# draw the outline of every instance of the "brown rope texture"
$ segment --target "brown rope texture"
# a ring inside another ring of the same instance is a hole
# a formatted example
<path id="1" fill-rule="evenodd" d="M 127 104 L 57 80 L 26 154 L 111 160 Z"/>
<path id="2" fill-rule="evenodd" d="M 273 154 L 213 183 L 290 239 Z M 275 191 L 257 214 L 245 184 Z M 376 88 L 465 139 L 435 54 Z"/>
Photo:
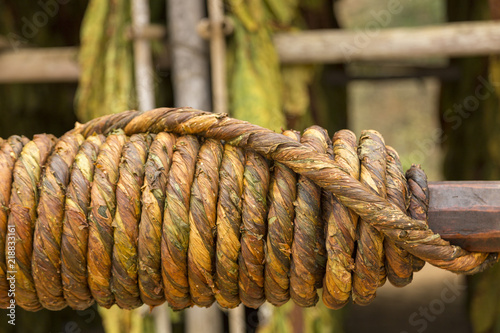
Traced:
<path id="1" fill-rule="evenodd" d="M 256 308 L 266 300 L 275 305 L 285 304 L 290 298 L 301 306 L 314 306 L 318 300 L 318 289 L 322 288 L 322 299 L 329 308 L 341 308 L 351 299 L 358 304 L 369 304 L 386 279 L 398 287 L 411 283 L 413 272 L 420 270 L 425 262 L 458 273 L 472 274 L 483 270 L 497 261 L 497 253 L 472 253 L 450 244 L 426 226 L 426 213 L 429 200 L 426 175 L 415 165 L 404 176 L 397 154 L 376 131 L 363 131 L 358 144 L 353 133 L 347 130 L 336 132 L 332 141 L 325 130 L 317 126 L 310 127 L 301 135 L 291 130 L 280 134 L 224 115 L 189 109 L 169 109 L 163 108 L 141 113 L 133 111 L 98 118 L 77 127 L 59 139 L 47 134 L 36 135 L 32 141 L 16 135 L 0 142 L 0 250 L 0 304 L 4 309 L 10 303 L 9 289 L 15 276 L 15 303 L 28 310 L 73 308 L 84 309 L 96 302 L 107 309 L 114 304 L 129 309 L 145 304 L 156 306 L 166 301 L 176 310 L 195 305 L 210 306 L 215 300 L 223 307 L 232 308 L 241 303 Z"/>

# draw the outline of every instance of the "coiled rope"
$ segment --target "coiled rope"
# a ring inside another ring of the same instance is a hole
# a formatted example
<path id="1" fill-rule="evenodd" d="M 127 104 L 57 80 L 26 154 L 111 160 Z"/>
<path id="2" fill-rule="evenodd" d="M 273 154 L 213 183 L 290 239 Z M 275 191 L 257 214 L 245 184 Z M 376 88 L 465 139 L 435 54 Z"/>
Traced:
<path id="1" fill-rule="evenodd" d="M 14 286 L 16 304 L 28 310 L 73 308 L 84 309 L 96 302 L 105 308 L 116 304 L 129 310 L 145 303 L 154 307 L 166 301 L 176 310 L 194 305 L 209 306 L 215 301 L 228 309 L 241 303 L 256 308 L 266 300 L 275 305 L 282 305 L 291 298 L 301 306 L 313 306 L 318 300 L 318 289 L 323 287 L 322 298 L 327 306 L 335 309 L 344 306 L 350 299 L 359 304 L 369 304 L 386 278 L 397 287 L 411 282 L 413 272 L 422 268 L 425 261 L 453 272 L 471 274 L 481 271 L 497 261 L 497 253 L 472 253 L 445 241 L 426 226 L 428 191 L 425 174 L 415 165 L 404 176 L 397 154 L 376 131 L 363 131 L 358 145 L 352 132 L 345 130 L 335 133 L 332 142 L 324 129 L 314 125 L 301 135 L 290 130 L 281 134 L 223 115 L 188 109 L 160 109 L 141 113 L 130 111 L 95 119 L 72 130 L 59 139 L 47 134 L 37 135 L 30 141 L 23 137 L 13 136 L 1 142 L 0 157 L 0 229 L 0 305 L 4 308 L 10 304 L 9 290 Z"/>

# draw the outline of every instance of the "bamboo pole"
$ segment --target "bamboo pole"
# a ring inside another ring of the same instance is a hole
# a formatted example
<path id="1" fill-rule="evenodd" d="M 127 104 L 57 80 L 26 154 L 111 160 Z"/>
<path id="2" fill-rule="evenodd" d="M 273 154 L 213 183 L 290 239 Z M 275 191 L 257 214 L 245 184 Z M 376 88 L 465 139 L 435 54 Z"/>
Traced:
<path id="1" fill-rule="evenodd" d="M 430 26 L 411 28 L 400 28 L 382 29 L 384 21 L 378 21 L 374 18 L 372 26 L 367 24 L 365 29 L 359 30 L 313 30 L 298 32 L 276 34 L 273 39 L 281 61 L 285 63 L 338 63 L 354 61 L 361 61 L 390 60 L 410 58 L 440 56 L 447 57 L 452 56 L 456 57 L 461 56 L 484 55 L 500 53 L 500 22 L 487 21 L 452 23 L 435 26 Z"/>
<path id="2" fill-rule="evenodd" d="M 240 305 L 233 309 L 229 309 L 228 311 L 229 323 L 229 332 L 232 333 L 244 333 L 246 330 L 245 311 L 245 307 L 242 303 Z"/>
<path id="3" fill-rule="evenodd" d="M 210 99 L 209 74 L 208 53 L 207 44 L 198 34 L 196 30 L 197 23 L 205 16 L 203 0 L 168 0 L 168 20 L 169 42 L 171 51 L 172 65 L 172 78 L 174 89 L 174 98 L 176 105 L 181 106 L 203 107 L 207 110 L 210 109 Z"/>
<path id="4" fill-rule="evenodd" d="M 134 51 L 134 64 L 135 74 L 136 92 L 138 100 L 139 109 L 143 111 L 149 110 L 155 107 L 153 68 L 150 41 L 146 39 L 138 37 L 145 28 L 149 25 L 150 17 L 148 0 L 132 0 L 132 28 L 135 36 L 133 45 Z"/>
<path id="5" fill-rule="evenodd" d="M 213 91 L 212 95 L 213 111 L 219 113 L 228 113 L 228 105 L 226 71 L 226 50 L 225 35 L 223 30 L 224 18 L 223 4 L 221 0 L 208 0 L 208 7 L 210 27 L 210 43 L 212 90 Z"/>
<path id="6" fill-rule="evenodd" d="M 211 105 L 210 100 L 209 68 L 207 44 L 197 33 L 196 28 L 199 21 L 206 15 L 204 0 L 167 0 L 169 41 L 171 50 L 172 65 L 172 79 L 174 91 L 174 101 L 177 106 L 189 106 L 209 110 Z M 185 310 L 186 316 L 186 333 L 216 333 L 222 331 L 221 313 L 215 305 L 208 308 L 193 307 Z"/>

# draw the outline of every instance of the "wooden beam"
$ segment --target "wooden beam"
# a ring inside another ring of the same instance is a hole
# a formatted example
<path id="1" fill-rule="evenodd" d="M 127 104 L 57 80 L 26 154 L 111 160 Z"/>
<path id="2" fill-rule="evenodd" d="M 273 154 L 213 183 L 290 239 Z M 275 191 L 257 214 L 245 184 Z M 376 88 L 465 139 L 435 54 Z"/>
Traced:
<path id="1" fill-rule="evenodd" d="M 13 51 L 7 50 L 0 52 L 0 83 L 31 83 L 64 82 L 74 82 L 78 81 L 80 71 L 77 59 L 78 55 L 78 47 L 62 47 L 60 48 L 24 48 Z"/>
<path id="2" fill-rule="evenodd" d="M 446 182 L 429 183 L 430 201 L 428 216 L 429 226 L 434 232 L 438 233 L 445 239 L 470 251 L 495 252 L 500 252 L 500 181 L 475 181 L 471 182 L 457 181 L 450 181 Z"/>
<path id="3" fill-rule="evenodd" d="M 482 22 L 452 23 L 435 26 L 429 26 L 409 28 L 398 28 L 382 29 L 382 25 L 374 18 L 372 25 L 367 25 L 367 29 L 355 30 L 313 30 L 297 32 L 279 33 L 274 36 L 274 42 L 281 61 L 285 63 L 338 63 L 354 61 L 394 60 L 406 58 L 427 57 L 451 57 L 485 55 L 500 53 L 500 22 L 488 21 Z"/>
<path id="4" fill-rule="evenodd" d="M 276 34 L 273 39 L 282 63 L 338 63 L 354 61 L 379 61 L 398 60 L 432 56 L 453 57 L 496 54 L 500 53 L 500 22 L 481 22 L 453 23 L 437 26 L 372 30 L 314 30 Z M 13 51 L 5 49 L 0 52 L 0 83 L 41 82 L 76 82 L 80 74 L 77 60 L 78 47 L 65 47 L 63 48 L 29 48 Z M 203 42 L 198 35 L 196 45 L 191 46 L 182 35 L 171 43 L 174 61 L 181 61 L 188 67 L 192 67 L 194 63 L 179 55 L 186 53 L 197 53 L 184 50 L 194 48 L 200 55 L 207 51 L 200 46 Z M 188 86 L 194 84 L 188 76 L 185 81 Z M 181 20 L 173 20 L 179 24 L 185 26 L 185 22 Z M 193 68 L 191 72 L 196 73 L 200 68 Z M 196 28 L 196 20 L 193 24 L 193 32 Z"/>

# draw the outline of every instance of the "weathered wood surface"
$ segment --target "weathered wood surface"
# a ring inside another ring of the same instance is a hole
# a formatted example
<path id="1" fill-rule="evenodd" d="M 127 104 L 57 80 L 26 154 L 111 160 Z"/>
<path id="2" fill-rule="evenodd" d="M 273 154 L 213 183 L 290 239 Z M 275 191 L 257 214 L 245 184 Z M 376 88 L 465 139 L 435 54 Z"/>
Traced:
<path id="1" fill-rule="evenodd" d="M 78 55 L 78 48 L 74 47 L 60 47 L 58 48 L 29 48 L 13 50 L 7 50 L 0 52 L 0 83 L 27 83 L 50 82 L 76 82 L 80 76 L 80 71 L 77 59 Z"/>
<path id="2" fill-rule="evenodd" d="M 429 225 L 434 232 L 438 233 L 445 239 L 470 251 L 500 252 L 500 181 L 448 181 L 446 182 L 435 182 L 429 184 L 430 198 L 430 203 L 428 217 Z"/>
<path id="3" fill-rule="evenodd" d="M 463 56 L 500 54 L 500 22 L 483 22 L 453 23 L 444 25 L 413 28 L 403 28 L 383 29 L 381 24 L 374 20 L 372 25 L 367 29 L 355 30 L 324 29 L 285 33 L 279 33 L 274 36 L 274 41 L 281 63 L 343 63 L 353 61 L 374 61 L 397 60 L 420 57 L 439 56 Z M 34 48 L 3 51 L 0 55 L 0 83 L 13 82 L 74 82 L 78 80 L 79 74 L 77 59 L 78 47 L 48 48 L 42 49 Z M 190 40 L 181 36 L 171 41 L 173 50 L 181 55 L 184 48 L 199 50 L 196 54 L 203 54 L 207 50 L 200 49 L 201 37 L 195 36 L 200 42 L 190 45 Z M 179 55 L 177 59 L 184 62 L 193 72 L 199 71 L 188 58 Z M 187 86 L 194 85 L 189 75 L 185 80 Z M 185 25 L 182 19 L 173 21 Z M 201 72 L 206 73 L 208 69 L 204 68 Z M 160 36 L 159 32 L 153 36 Z"/>
<path id="4" fill-rule="evenodd" d="M 356 30 L 315 30 L 276 34 L 273 39 L 282 63 L 340 63 L 354 61 L 394 60 L 399 59 L 436 56 L 461 56 L 486 55 L 500 53 L 500 23 L 491 21 L 483 22 L 452 23 L 436 26 L 431 26 L 412 28 L 398 28 L 384 29 L 383 21 L 374 18 L 373 21 L 368 22 L 364 29 Z"/>

